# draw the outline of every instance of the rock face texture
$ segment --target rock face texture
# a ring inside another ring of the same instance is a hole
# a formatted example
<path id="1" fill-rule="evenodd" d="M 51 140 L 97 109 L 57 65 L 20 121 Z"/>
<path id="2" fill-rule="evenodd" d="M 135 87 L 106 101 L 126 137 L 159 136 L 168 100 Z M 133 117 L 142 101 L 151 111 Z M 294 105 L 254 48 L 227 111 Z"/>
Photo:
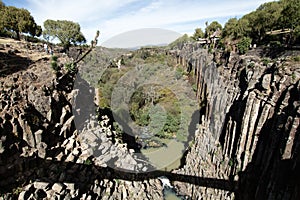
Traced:
<path id="1" fill-rule="evenodd" d="M 198 49 L 193 45 L 185 45 L 182 50 L 170 52 L 176 58 L 178 64 L 182 65 L 189 69 L 194 75 L 197 86 L 197 94 L 202 104 L 200 128 L 195 137 L 195 143 L 186 157 L 186 164 L 178 173 L 211 178 L 229 180 L 236 197 L 240 199 L 299 199 L 299 146 L 300 88 L 299 82 L 300 72 L 300 63 L 295 61 L 290 57 L 282 56 L 265 64 L 255 50 L 244 56 L 234 55 L 226 55 L 217 52 L 213 55 L 208 55 L 204 49 Z M 204 188 L 193 185 L 178 183 L 179 191 L 190 194 L 195 198 L 214 199 L 232 198 L 232 194 L 223 191 Z"/>
<path id="2" fill-rule="evenodd" d="M 299 183 L 300 147 L 299 127 L 300 117 L 300 63 L 293 60 L 291 56 L 281 56 L 268 62 L 255 50 L 244 56 L 219 52 L 211 54 L 196 44 L 188 44 L 177 50 L 167 52 L 176 60 L 177 64 L 185 67 L 193 79 L 201 108 L 199 126 L 194 139 L 183 159 L 182 167 L 172 172 L 156 172 L 136 174 L 132 170 L 143 172 L 151 167 L 133 154 L 134 150 L 115 138 L 107 116 L 99 116 L 84 111 L 84 106 L 93 104 L 94 90 L 83 81 L 79 81 L 86 89 L 84 93 L 73 88 L 75 75 L 64 69 L 63 64 L 70 62 L 70 58 L 62 54 L 58 54 L 58 71 L 51 69 L 51 57 L 39 49 L 43 46 L 23 42 L 11 42 L 0 46 L 0 71 L 0 199 L 155 199 L 163 199 L 163 185 L 157 177 L 166 176 L 175 187 L 177 193 L 191 199 L 300 199 Z M 83 106 L 77 100 L 81 94 L 85 98 Z M 78 122 L 78 114 L 82 117 Z"/>
<path id="3" fill-rule="evenodd" d="M 162 183 L 154 177 L 146 179 L 138 177 L 133 174 L 126 174 L 124 170 L 130 170 L 143 171 L 148 169 L 148 164 L 141 162 L 133 154 L 133 150 L 113 138 L 115 132 L 111 130 L 107 116 L 98 117 L 95 113 L 81 108 L 91 106 L 88 104 L 93 103 L 95 91 L 83 80 L 76 82 L 76 88 L 85 86 L 86 90 L 72 89 L 76 75 L 64 69 L 63 64 L 70 62 L 70 58 L 65 55 L 57 53 L 59 69 L 55 71 L 51 67 L 51 56 L 36 49 L 28 48 L 25 55 L 21 52 L 10 57 L 8 53 L 9 49 L 24 49 L 25 42 L 11 42 L 0 52 L 7 57 L 2 61 L 6 63 L 0 82 L 0 166 L 0 185 L 1 199 L 81 199 L 162 199 Z M 28 60 L 28 66 L 20 66 L 14 61 L 12 66 L 6 59 L 19 59 L 32 58 L 31 55 L 40 55 L 38 60 Z M 84 96 L 84 105 L 78 105 L 78 96 Z M 119 172 L 106 166 L 111 163 L 110 167 L 120 168 Z M 10 71 L 11 67 L 18 67 L 18 71 Z M 81 112 L 80 119 L 75 120 L 76 115 Z M 94 109 L 92 106 L 86 109 Z M 75 125 L 80 127 L 76 129 Z"/>

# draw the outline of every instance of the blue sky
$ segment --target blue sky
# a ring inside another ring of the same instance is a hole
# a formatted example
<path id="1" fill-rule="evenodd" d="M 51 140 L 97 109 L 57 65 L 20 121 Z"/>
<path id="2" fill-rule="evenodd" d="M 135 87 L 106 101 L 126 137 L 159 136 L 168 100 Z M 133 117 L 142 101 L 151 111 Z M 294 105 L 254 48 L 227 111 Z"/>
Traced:
<path id="1" fill-rule="evenodd" d="M 206 21 L 211 22 L 215 20 L 219 21 L 223 25 L 230 17 L 239 17 L 250 12 L 255 10 L 261 4 L 272 0 L 212 0 L 208 1 L 200 0 L 113 0 L 24 0 L 2 0 L 7 5 L 12 5 L 21 8 L 25 8 L 29 10 L 39 25 L 42 25 L 46 19 L 60 19 L 71 20 L 77 22 L 81 25 L 82 31 L 88 41 L 92 40 L 97 30 L 100 30 L 101 34 L 99 41 L 100 44 L 110 38 L 124 32 L 144 28 L 160 28 L 175 31 L 182 34 L 186 33 L 191 35 L 196 27 L 204 28 Z"/>

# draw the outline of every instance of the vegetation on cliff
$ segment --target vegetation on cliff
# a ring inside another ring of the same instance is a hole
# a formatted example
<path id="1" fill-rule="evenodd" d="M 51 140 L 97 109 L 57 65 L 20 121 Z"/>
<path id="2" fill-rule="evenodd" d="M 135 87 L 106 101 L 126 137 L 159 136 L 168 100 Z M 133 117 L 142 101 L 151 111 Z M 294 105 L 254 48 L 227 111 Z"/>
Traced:
<path id="1" fill-rule="evenodd" d="M 293 44 L 299 42 L 300 26 L 300 2 L 297 0 L 281 0 L 277 1 L 265 3 L 260 6 L 254 11 L 244 16 L 238 20 L 234 19 L 230 19 L 225 25 L 223 33 L 223 37 L 226 38 L 239 39 L 244 37 L 248 37 L 252 38 L 254 42 L 259 43 L 267 43 L 271 41 L 277 40 L 284 44 Z M 281 32 L 277 32 L 271 33 L 276 30 L 281 30 Z"/>
<path id="2" fill-rule="evenodd" d="M 51 20 L 49 19 L 44 22 L 44 29 L 43 34 L 44 38 L 48 41 L 51 39 L 59 39 L 65 49 L 68 49 L 71 45 L 72 44 L 76 45 L 77 44 L 81 44 L 86 42 L 86 40 L 82 33 L 81 34 L 80 26 L 79 24 L 71 21 L 65 20 Z"/>
<path id="3" fill-rule="evenodd" d="M 20 34 L 23 33 L 29 34 L 34 37 L 35 36 L 40 36 L 42 32 L 42 30 L 41 26 L 37 25 L 34 19 L 28 10 L 21 8 L 17 8 L 13 6 L 5 6 L 3 2 L 1 0 L 0 3 L 0 16 L 1 14 L 0 23 L 0 35 L 7 36 L 15 34 L 16 39 L 20 39 Z"/>
<path id="4" fill-rule="evenodd" d="M 210 23 L 206 22 L 205 33 L 200 28 L 196 28 L 192 38 L 197 41 L 201 39 L 211 40 L 218 37 L 219 41 L 217 47 L 224 48 L 229 51 L 231 51 L 235 48 L 232 46 L 236 46 L 238 51 L 242 54 L 246 53 L 249 47 L 248 43 L 257 44 L 270 45 L 278 47 L 299 44 L 300 40 L 300 0 L 279 0 L 281 1 L 268 2 L 261 5 L 254 11 L 239 18 L 231 18 L 225 23 L 224 28 L 216 21 Z M 215 46 L 210 45 L 210 48 L 214 48 Z M 215 45 L 213 41 L 209 43 Z M 245 48 L 245 43 L 248 46 Z"/>
<path id="5" fill-rule="evenodd" d="M 47 43 L 48 43 L 54 39 L 58 39 L 61 43 L 64 49 L 68 49 L 72 45 L 83 44 L 87 42 L 84 36 L 81 32 L 79 24 L 75 22 L 66 20 L 55 20 L 47 19 L 44 23 L 44 31 L 40 25 L 37 25 L 33 17 L 29 11 L 23 8 L 19 8 L 12 6 L 7 6 L 0 0 L 0 16 L 1 14 L 0 23 L 0 36 L 11 37 L 19 40 L 23 37 L 30 39 L 37 42 L 36 38 L 33 40 L 34 37 L 40 37 L 42 34 Z"/>

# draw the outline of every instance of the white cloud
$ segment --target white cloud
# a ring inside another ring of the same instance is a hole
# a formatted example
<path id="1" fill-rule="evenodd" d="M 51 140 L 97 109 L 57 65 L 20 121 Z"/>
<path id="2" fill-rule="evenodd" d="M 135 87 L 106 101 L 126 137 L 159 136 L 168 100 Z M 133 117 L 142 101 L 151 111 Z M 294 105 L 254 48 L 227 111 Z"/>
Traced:
<path id="1" fill-rule="evenodd" d="M 146 28 L 167 28 L 182 33 L 187 32 L 192 33 L 196 27 L 204 27 L 204 24 L 199 24 L 205 19 L 217 19 L 238 16 L 245 14 L 256 9 L 261 4 L 271 0 L 253 0 L 249 1 L 233 0 L 213 0 L 209 1 L 205 0 L 188 0 L 184 1 L 180 0 L 152 0 L 148 1 L 134 0 L 49 0 L 45 1 L 39 0 L 26 0 L 26 5 L 39 24 L 41 24 L 47 19 L 63 19 L 75 21 L 80 23 L 85 36 L 90 40 L 94 37 L 96 30 L 100 30 L 101 34 L 100 43 L 117 34 L 135 29 Z"/>

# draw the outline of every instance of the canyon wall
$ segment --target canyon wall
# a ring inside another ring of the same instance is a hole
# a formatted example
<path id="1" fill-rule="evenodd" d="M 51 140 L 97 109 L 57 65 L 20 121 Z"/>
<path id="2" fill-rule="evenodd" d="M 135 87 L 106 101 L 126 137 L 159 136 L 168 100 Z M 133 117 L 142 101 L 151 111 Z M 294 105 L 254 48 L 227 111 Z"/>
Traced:
<path id="1" fill-rule="evenodd" d="M 146 178 L 120 170 L 114 170 L 112 167 L 140 171 L 147 170 L 148 165 L 139 161 L 133 154 L 133 149 L 129 149 L 126 145 L 113 138 L 114 132 L 110 126 L 110 120 L 106 115 L 98 116 L 93 110 L 95 91 L 88 83 L 65 68 L 63 64 L 70 63 L 72 59 L 56 51 L 58 69 L 54 70 L 51 66 L 52 57 L 44 52 L 42 46 L 21 41 L 9 41 L 0 48 L 1 53 L 0 100 L 0 199 L 142 199 L 162 199 L 162 183 L 154 176 Z M 22 61 L 27 60 L 26 65 Z M 110 165 L 112 162 L 115 166 Z"/>
<path id="2" fill-rule="evenodd" d="M 181 173 L 204 177 L 210 177 L 216 180 L 229 180 L 232 188 L 231 192 L 201 187 L 190 184 L 177 183 L 178 190 L 191 194 L 194 198 L 215 199 L 232 198 L 232 191 L 237 199 L 299 199 L 299 148 L 300 140 L 299 136 L 300 96 L 299 88 L 300 64 L 293 59 L 293 55 L 279 55 L 273 60 L 262 58 L 262 50 L 255 49 L 250 51 L 247 55 L 237 55 L 233 53 L 223 53 L 217 51 L 213 54 L 208 54 L 206 50 L 191 44 L 187 44 L 180 50 L 171 51 L 178 64 L 183 66 L 193 73 L 197 87 L 197 95 L 202 106 L 200 127 L 195 137 L 195 142 L 186 157 L 186 165 L 177 172 Z"/>
<path id="3" fill-rule="evenodd" d="M 59 53 L 58 63 L 59 69 L 55 72 L 51 67 L 51 56 L 41 52 L 42 47 L 24 42 L 14 42 L 0 47 L 1 56 L 0 99 L 0 190 L 3 199 L 57 198 L 70 199 L 163 199 L 163 185 L 158 177 L 165 176 L 171 180 L 178 193 L 191 199 L 299 199 L 299 149 L 300 139 L 299 134 L 300 94 L 299 90 L 300 64 L 294 60 L 292 56 L 278 55 L 277 59 L 269 60 L 262 57 L 259 50 L 253 50 L 244 56 L 216 51 L 210 54 L 198 44 L 186 44 L 182 49 L 168 51 L 178 65 L 184 66 L 194 79 L 195 87 L 201 108 L 199 126 L 194 139 L 184 157 L 182 168 L 175 170 L 171 173 L 162 171 L 136 174 L 129 170 L 146 171 L 149 166 L 141 161 L 133 154 L 134 150 L 116 139 L 107 116 L 85 113 L 82 108 L 93 103 L 95 92 L 84 80 L 78 81 L 85 89 L 79 90 L 73 89 L 75 76 L 62 66 L 71 60 L 65 55 Z M 75 99 L 80 95 L 84 97 L 83 106 Z M 128 172 L 116 170 L 117 167 L 128 169 Z M 117 165 L 113 168 L 109 166 L 110 160 Z M 76 114 L 84 117 L 77 122 Z M 18 67 L 16 72 L 2 69 L 14 69 Z M 18 62 L 20 66 L 13 66 Z M 74 102 L 77 106 L 74 111 Z"/>

